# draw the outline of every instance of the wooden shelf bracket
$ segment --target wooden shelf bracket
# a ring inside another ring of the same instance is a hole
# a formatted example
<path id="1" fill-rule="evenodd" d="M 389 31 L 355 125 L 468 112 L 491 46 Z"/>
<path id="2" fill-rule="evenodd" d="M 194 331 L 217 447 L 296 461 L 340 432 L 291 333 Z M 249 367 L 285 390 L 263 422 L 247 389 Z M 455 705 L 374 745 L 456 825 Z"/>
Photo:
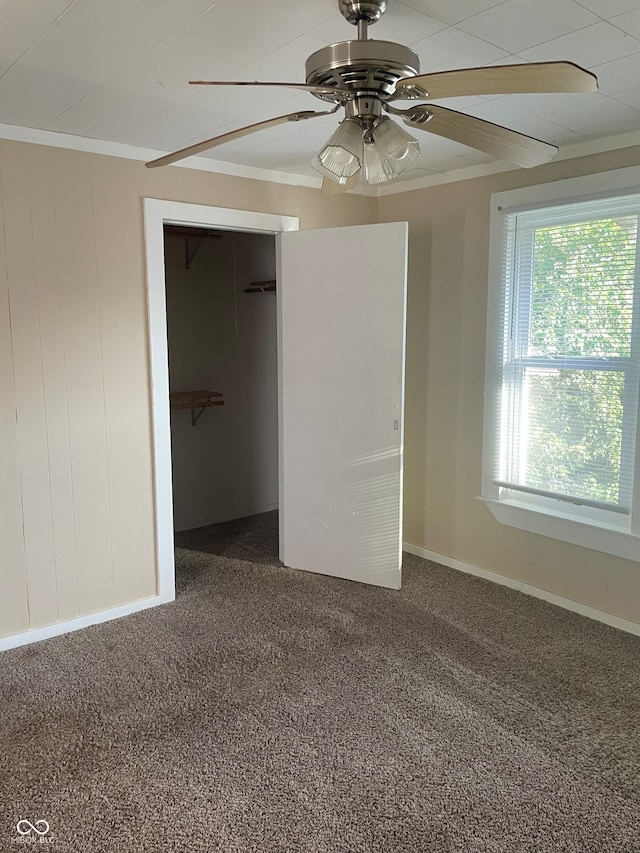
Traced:
<path id="1" fill-rule="evenodd" d="M 206 408 L 224 405 L 224 400 L 220 399 L 223 396 L 221 392 L 204 390 L 170 392 L 170 404 L 171 410 L 191 409 L 191 425 L 195 426 Z"/>

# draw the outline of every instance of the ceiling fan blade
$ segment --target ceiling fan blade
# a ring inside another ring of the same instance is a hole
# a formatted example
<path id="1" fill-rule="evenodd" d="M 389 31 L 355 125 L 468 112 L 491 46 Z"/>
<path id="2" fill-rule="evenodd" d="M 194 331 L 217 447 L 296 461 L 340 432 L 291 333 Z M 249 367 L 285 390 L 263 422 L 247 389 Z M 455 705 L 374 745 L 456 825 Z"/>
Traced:
<path id="1" fill-rule="evenodd" d="M 344 183 L 340 183 L 327 178 L 323 179 L 321 192 L 325 195 L 332 195 L 344 193 L 358 186 L 360 175 L 360 168 L 356 173 L 349 178 Z"/>
<path id="2" fill-rule="evenodd" d="M 396 85 L 396 98 L 407 98 L 436 99 L 462 96 L 503 94 L 596 92 L 598 88 L 597 76 L 570 61 L 555 61 L 462 69 L 421 75 L 401 79 Z"/>
<path id="3" fill-rule="evenodd" d="M 203 141 L 179 150 L 146 163 L 146 168 L 153 168 L 168 165 L 177 161 L 253 133 L 288 122 L 295 122 L 332 114 L 340 107 L 339 103 L 334 109 L 320 112 L 308 111 L 297 112 L 283 115 L 249 125 Z"/>
<path id="4" fill-rule="evenodd" d="M 189 81 L 189 85 L 220 86 L 240 86 L 263 87 L 281 87 L 306 91 L 316 94 L 337 94 L 345 97 L 350 94 L 348 90 L 330 86 L 321 86 L 298 83 L 269 82 L 249 81 L 201 81 Z"/>
<path id="5" fill-rule="evenodd" d="M 430 112 L 431 119 L 420 121 L 419 107 L 403 111 L 391 109 L 388 111 L 404 116 L 405 123 L 412 127 L 424 130 L 479 150 L 497 158 L 505 160 L 525 168 L 536 166 L 550 161 L 558 151 L 558 147 L 482 119 L 439 106 L 429 104 L 424 110 L 423 116 Z"/>

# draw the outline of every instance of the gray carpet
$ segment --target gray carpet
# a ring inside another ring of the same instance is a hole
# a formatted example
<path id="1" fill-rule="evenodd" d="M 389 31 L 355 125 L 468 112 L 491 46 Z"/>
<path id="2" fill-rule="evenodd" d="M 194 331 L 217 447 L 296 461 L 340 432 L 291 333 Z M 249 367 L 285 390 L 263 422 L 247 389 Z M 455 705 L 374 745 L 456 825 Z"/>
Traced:
<path id="1" fill-rule="evenodd" d="M 599 853 L 640 851 L 640 640 L 514 592 L 406 555 L 403 591 L 394 592 L 284 569 L 277 565 L 276 518 L 271 514 L 178 536 L 179 596 L 173 604 L 0 656 L 2 711 L 0 754 L 0 850 L 17 850 L 17 820 L 48 820 L 56 851 L 143 851 L 417 851 L 466 851 Z"/>

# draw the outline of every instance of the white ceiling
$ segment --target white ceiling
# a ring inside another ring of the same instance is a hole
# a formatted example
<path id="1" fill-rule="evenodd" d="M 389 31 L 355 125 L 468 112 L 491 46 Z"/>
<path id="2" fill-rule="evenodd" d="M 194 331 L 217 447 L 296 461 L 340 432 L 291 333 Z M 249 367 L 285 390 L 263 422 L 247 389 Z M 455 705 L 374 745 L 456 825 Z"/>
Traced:
<path id="1" fill-rule="evenodd" d="M 327 108 L 310 94 L 283 89 L 208 88 L 188 86 L 188 79 L 273 80 L 304 82 L 305 57 L 327 43 L 355 38 L 355 30 L 338 13 L 336 0 L 40 0 L 2 0 L 0 4 L 0 123 L 112 141 L 167 152 L 250 123 L 300 109 Z M 563 146 L 640 130 L 640 3 L 629 0 L 388 0 L 388 11 L 370 32 L 371 37 L 408 44 L 419 54 L 423 72 L 491 64 L 566 59 L 585 66 L 598 75 L 600 94 L 472 97 L 446 100 L 446 105 Z M 308 162 L 337 125 L 338 114 L 306 123 L 286 124 L 214 149 L 209 156 L 216 160 L 299 175 L 316 176 Z M 490 162 L 489 156 L 418 130 L 422 153 L 415 167 L 402 176 L 408 180 Z"/>

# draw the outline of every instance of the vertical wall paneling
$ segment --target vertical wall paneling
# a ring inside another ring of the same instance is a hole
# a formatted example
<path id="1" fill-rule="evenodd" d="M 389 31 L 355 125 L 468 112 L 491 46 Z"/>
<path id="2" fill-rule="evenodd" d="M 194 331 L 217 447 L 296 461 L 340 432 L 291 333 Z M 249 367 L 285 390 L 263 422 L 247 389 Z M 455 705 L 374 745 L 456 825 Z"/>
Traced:
<path id="1" fill-rule="evenodd" d="M 6 636 L 27 630 L 29 626 L 27 599 L 27 584 L 22 515 L 19 453 L 17 432 L 15 390 L 11 338 L 11 327 L 4 230 L 2 175 L 0 170 L 0 450 L 0 540 L 2 544 L 0 578 L 0 636 Z"/>
<path id="2" fill-rule="evenodd" d="M 52 155 L 57 240 L 65 249 L 61 262 L 62 314 L 64 330 L 72 474 L 78 572 L 79 605 L 82 613 L 92 613 L 112 607 L 114 602 L 112 565 L 108 470 L 100 322 L 97 287 L 93 221 L 93 204 L 89 165 L 91 157 L 57 149 Z"/>
<path id="3" fill-rule="evenodd" d="M 167 197 L 166 180 L 167 172 L 172 170 L 159 168 L 153 169 L 142 168 L 138 168 L 137 175 L 137 194 L 140 200 L 147 198 L 153 198 L 162 199 Z M 144 245 L 144 232 L 143 223 L 139 222 L 139 233 L 142 247 Z"/>
<path id="4" fill-rule="evenodd" d="M 166 191 L 167 197 L 179 201 L 186 201 L 184 183 L 185 171 L 183 168 L 165 169 Z"/>
<path id="5" fill-rule="evenodd" d="M 2 162 L 2 178 L 5 202 L 5 227 L 14 367 L 24 530 L 30 624 L 31 629 L 58 621 L 54 554 L 43 373 L 29 195 L 29 182 L 26 146 L 16 146 L 9 149 Z"/>
<path id="6" fill-rule="evenodd" d="M 210 188 L 207 174 L 193 170 L 180 169 L 183 173 L 183 182 L 185 199 L 192 203 L 206 204 L 210 202 L 211 196 Z"/>
<path id="7" fill-rule="evenodd" d="M 116 605 L 150 596 L 156 593 L 156 574 L 153 556 L 155 545 L 151 484 L 153 479 L 151 453 L 134 452 L 133 448 L 145 447 L 150 431 L 150 399 L 138 389 L 144 388 L 148 371 L 146 338 L 138 332 L 146 324 L 146 309 L 143 284 L 142 247 L 138 224 L 142 216 L 141 200 L 129 190 L 136 180 L 137 163 L 115 163 L 107 158 L 93 158 L 92 185 L 94 208 L 94 228 L 104 384 L 114 586 Z"/>
<path id="8" fill-rule="evenodd" d="M 56 240 L 56 233 L 51 154 L 47 148 L 33 146 L 28 149 L 29 182 L 34 264 L 36 275 L 47 434 L 49 473 L 58 606 L 58 618 L 63 621 L 78 616 L 79 612 L 73 493 L 63 326 L 60 289 L 64 281 L 62 250 Z"/>

